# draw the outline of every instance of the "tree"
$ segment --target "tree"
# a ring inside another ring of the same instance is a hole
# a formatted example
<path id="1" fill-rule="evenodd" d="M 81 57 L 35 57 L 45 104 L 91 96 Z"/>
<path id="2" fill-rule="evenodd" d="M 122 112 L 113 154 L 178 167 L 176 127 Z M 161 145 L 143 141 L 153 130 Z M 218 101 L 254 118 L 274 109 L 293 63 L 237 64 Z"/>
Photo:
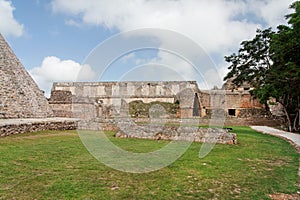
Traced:
<path id="1" fill-rule="evenodd" d="M 273 62 L 271 58 L 272 54 L 270 51 L 270 47 L 271 35 L 275 33 L 269 28 L 265 30 L 257 30 L 257 33 L 253 40 L 247 41 L 243 41 L 241 44 L 242 47 L 239 49 L 238 54 L 233 53 L 233 54 L 229 56 L 225 56 L 225 60 L 232 64 L 227 68 L 231 70 L 230 71 L 223 80 L 231 79 L 236 86 L 239 86 L 246 82 L 252 86 L 256 90 L 251 91 L 250 90 L 251 94 L 260 99 L 260 103 L 265 104 L 266 111 L 269 111 L 269 107 L 267 103 L 271 95 L 269 85 L 266 85 L 266 79 L 267 77 Z"/>
<path id="2" fill-rule="evenodd" d="M 256 97 L 268 108 L 267 103 L 270 98 L 275 98 L 277 102 L 283 106 L 286 116 L 288 122 L 289 130 L 296 129 L 300 124 L 300 90 L 299 92 L 300 84 L 300 1 L 296 1 L 289 7 L 295 10 L 295 12 L 286 16 L 288 22 L 288 26 L 282 25 L 278 26 L 276 33 L 270 28 L 263 30 L 257 30 L 256 36 L 251 40 L 242 42 L 238 54 L 233 54 L 229 56 L 225 56 L 225 60 L 231 64 L 228 68 L 230 71 L 223 80 L 233 79 L 233 82 L 238 86 L 247 81 L 255 89 L 250 93 Z M 299 123 L 296 122 L 298 116 Z"/>
<path id="3" fill-rule="evenodd" d="M 289 125 L 290 129 L 297 129 L 297 125 L 296 121 L 298 117 L 298 128 L 300 124 L 299 114 L 300 116 L 300 90 L 300 47 L 300 1 L 296 1 L 289 7 L 295 10 L 295 12 L 286 16 L 289 26 L 279 25 L 277 33 L 273 34 L 270 49 L 273 53 L 272 59 L 274 63 L 273 66 L 273 71 L 279 72 L 279 78 L 276 85 L 281 93 L 277 94 L 276 98 L 281 105 L 283 105 L 285 111 L 290 124 Z M 295 121 L 292 124 L 292 118 Z"/>

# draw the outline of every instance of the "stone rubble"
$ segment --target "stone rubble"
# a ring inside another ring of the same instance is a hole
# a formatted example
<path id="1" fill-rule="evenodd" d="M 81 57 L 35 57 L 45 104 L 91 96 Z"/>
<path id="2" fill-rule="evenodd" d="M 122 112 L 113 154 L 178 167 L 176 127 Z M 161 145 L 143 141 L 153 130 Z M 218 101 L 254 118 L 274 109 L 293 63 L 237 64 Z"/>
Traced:
<path id="1" fill-rule="evenodd" d="M 94 130 L 98 131 L 111 130 L 116 131 L 115 137 L 124 138 L 137 138 L 141 139 L 162 140 L 178 140 L 182 141 L 203 142 L 209 143 L 232 144 L 237 144 L 237 139 L 236 134 L 229 132 L 229 130 L 220 128 L 205 128 L 189 125 L 180 126 L 178 125 L 165 125 L 155 124 L 137 125 L 134 121 L 127 119 L 116 119 L 114 120 L 102 120 L 80 121 L 78 125 L 78 129 L 83 130 Z"/>
<path id="2" fill-rule="evenodd" d="M 229 131 L 224 129 L 218 128 L 206 128 L 188 127 L 184 127 L 164 126 L 164 127 L 152 125 L 150 126 L 141 126 L 137 127 L 129 125 L 126 129 L 118 131 L 115 136 L 122 138 L 139 138 L 143 139 L 162 140 L 178 140 L 182 141 L 205 142 L 210 143 L 233 144 L 237 144 L 236 134 L 227 132 Z"/>

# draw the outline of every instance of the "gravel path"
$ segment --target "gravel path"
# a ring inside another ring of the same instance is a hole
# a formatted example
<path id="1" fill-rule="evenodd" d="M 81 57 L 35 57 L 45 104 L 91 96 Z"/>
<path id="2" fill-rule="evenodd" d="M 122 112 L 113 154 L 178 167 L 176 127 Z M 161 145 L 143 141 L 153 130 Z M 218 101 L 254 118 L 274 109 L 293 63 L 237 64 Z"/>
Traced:
<path id="1" fill-rule="evenodd" d="M 297 134 L 284 131 L 273 128 L 266 126 L 249 126 L 253 129 L 260 132 L 268 134 L 285 138 L 292 141 L 294 143 L 299 147 L 300 147 L 300 134 Z"/>

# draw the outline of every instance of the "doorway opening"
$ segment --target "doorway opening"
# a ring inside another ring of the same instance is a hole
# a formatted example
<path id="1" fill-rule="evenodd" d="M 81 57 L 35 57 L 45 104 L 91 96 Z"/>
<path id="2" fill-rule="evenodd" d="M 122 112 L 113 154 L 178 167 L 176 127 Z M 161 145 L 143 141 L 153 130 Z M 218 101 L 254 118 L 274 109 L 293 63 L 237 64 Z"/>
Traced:
<path id="1" fill-rule="evenodd" d="M 236 116 L 236 109 L 228 109 L 228 115 L 231 116 Z"/>
<path id="2" fill-rule="evenodd" d="M 196 92 L 194 96 L 193 111 L 193 116 L 200 116 L 200 108 L 198 95 Z"/>

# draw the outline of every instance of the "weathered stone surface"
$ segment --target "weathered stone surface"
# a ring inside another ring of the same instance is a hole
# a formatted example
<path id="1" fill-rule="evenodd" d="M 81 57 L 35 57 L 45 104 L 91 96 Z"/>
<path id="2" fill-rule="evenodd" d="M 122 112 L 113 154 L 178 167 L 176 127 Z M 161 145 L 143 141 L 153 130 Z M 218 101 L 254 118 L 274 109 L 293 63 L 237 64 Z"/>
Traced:
<path id="1" fill-rule="evenodd" d="M 1 119 L 0 122 L 0 136 L 6 136 L 18 134 L 23 133 L 40 131 L 47 130 L 73 130 L 77 128 L 78 119 L 60 118 L 51 118 L 35 119 L 25 118 L 23 119 Z"/>
<path id="2" fill-rule="evenodd" d="M 241 118 L 250 117 L 264 117 L 265 113 L 264 112 L 264 105 L 260 104 L 258 99 L 256 99 L 247 91 L 241 91 L 219 90 L 201 90 L 201 98 L 202 106 L 206 108 L 202 111 L 206 113 L 203 116 L 210 117 L 212 112 L 216 111 L 219 112 L 221 108 L 227 117 L 237 117 Z M 234 113 L 229 113 L 231 109 Z"/>
<path id="3" fill-rule="evenodd" d="M 182 108 L 181 111 L 181 115 L 185 117 L 192 117 L 193 109 L 193 103 L 190 99 L 194 100 L 195 94 L 199 92 L 197 84 L 195 81 L 149 81 L 140 82 L 138 81 L 134 82 L 94 82 L 54 83 L 52 89 L 51 97 L 49 102 L 56 116 L 63 117 L 74 117 L 87 120 L 96 117 L 109 118 L 122 115 L 122 105 L 135 101 L 141 101 L 146 104 L 151 102 L 174 103 L 179 100 Z M 176 117 L 176 113 L 171 116 Z"/>
<path id="4" fill-rule="evenodd" d="M 51 91 L 51 99 L 49 101 L 53 104 L 71 104 L 72 102 L 72 95 L 71 91 L 55 90 L 57 91 Z"/>
<path id="5" fill-rule="evenodd" d="M 0 33 L 0 118 L 38 118 L 51 117 L 53 114 L 51 109 L 42 91 L 38 87 L 29 74 L 22 65 Z"/>
<path id="6" fill-rule="evenodd" d="M 115 137 L 128 138 L 139 138 L 143 139 L 164 140 L 178 140 L 187 141 L 200 142 L 213 143 L 232 144 L 236 144 L 237 142 L 236 134 L 227 132 L 227 130 L 219 128 L 203 128 L 191 127 L 185 126 L 187 127 L 179 126 L 181 127 L 171 126 L 159 126 L 155 125 L 147 126 L 136 126 L 128 123 L 126 128 L 122 128 L 116 133 Z"/>
<path id="7" fill-rule="evenodd" d="M 258 99 L 254 99 L 250 94 L 248 90 L 233 90 L 200 90 L 195 81 L 164 81 L 150 82 L 144 81 L 142 82 L 93 82 L 83 83 L 79 82 L 69 83 L 54 83 L 52 89 L 52 94 L 50 99 L 50 103 L 55 113 L 65 117 L 73 117 L 69 115 L 74 107 L 71 106 L 67 107 L 61 105 L 70 104 L 70 98 L 61 97 L 63 91 L 68 92 L 68 96 L 72 95 L 72 104 L 76 104 L 79 109 L 81 105 L 85 107 L 86 113 L 76 110 L 75 114 L 77 118 L 83 118 L 87 116 L 91 119 L 93 116 L 100 117 L 109 118 L 115 115 L 121 115 L 120 109 L 124 100 L 128 105 L 131 102 L 141 102 L 147 104 L 157 102 L 178 104 L 178 112 L 174 113 L 166 113 L 170 116 L 180 118 L 186 118 L 203 117 L 214 118 L 237 117 L 241 118 L 250 117 L 264 117 L 264 106 L 259 103 Z"/>
<path id="8" fill-rule="evenodd" d="M 188 125 L 187 122 L 180 126 L 178 125 L 167 125 L 153 124 L 139 125 L 130 119 L 122 118 L 117 119 L 101 119 L 86 121 L 80 121 L 78 127 L 79 130 L 111 130 L 116 131 L 115 137 L 126 138 L 138 138 L 142 139 L 163 140 L 176 140 L 185 141 L 200 142 L 213 143 L 232 144 L 236 144 L 237 142 L 236 134 L 232 133 L 225 129 L 217 128 L 199 128 L 196 126 Z"/>

